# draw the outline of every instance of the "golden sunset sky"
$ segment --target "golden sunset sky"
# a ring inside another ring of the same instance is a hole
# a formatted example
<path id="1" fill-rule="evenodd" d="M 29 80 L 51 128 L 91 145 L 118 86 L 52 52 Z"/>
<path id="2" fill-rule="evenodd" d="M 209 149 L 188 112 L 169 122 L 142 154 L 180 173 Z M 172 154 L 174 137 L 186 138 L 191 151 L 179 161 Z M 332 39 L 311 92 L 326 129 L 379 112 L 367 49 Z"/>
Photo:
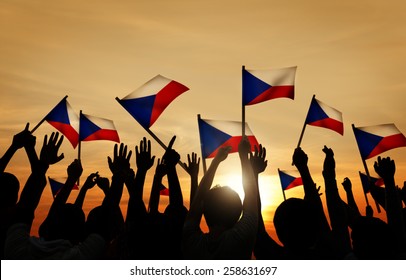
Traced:
<path id="1" fill-rule="evenodd" d="M 208 119 L 241 120 L 241 68 L 243 64 L 248 69 L 268 69 L 297 66 L 295 100 L 276 99 L 246 108 L 246 119 L 257 138 L 267 149 L 268 167 L 261 176 L 261 191 L 264 214 L 269 232 L 273 231 L 272 220 L 274 210 L 283 199 L 277 168 L 291 170 L 291 157 L 296 146 L 305 119 L 312 95 L 343 113 L 344 125 L 344 137 L 328 129 L 307 126 L 301 146 L 309 157 L 309 165 L 315 181 L 324 190 L 321 173 L 324 156 L 323 145 L 333 148 L 337 165 L 337 179 L 340 184 L 345 176 L 352 180 L 356 199 L 361 211 L 365 213 L 365 201 L 361 189 L 358 171 L 364 171 L 351 126 L 366 126 L 394 122 L 399 130 L 406 134 L 405 104 L 406 96 L 405 66 L 406 62 L 406 2 L 402 0 L 284 1 L 261 0 L 241 1 L 130 0 L 126 1 L 94 0 L 86 1 L 70 0 L 56 1 L 0 0 L 0 155 L 6 151 L 14 134 L 22 130 L 28 121 L 33 128 L 66 94 L 74 111 L 113 120 L 122 141 L 133 149 L 145 135 L 152 141 L 152 152 L 159 158 L 164 151 L 115 100 L 115 96 L 122 98 L 159 73 L 187 86 L 191 89 L 177 98 L 150 129 L 167 144 L 174 134 L 178 137 L 173 147 L 181 154 L 181 159 L 187 163 L 187 153 L 201 152 L 196 114 Z M 82 142 L 83 183 L 91 172 L 99 171 L 102 176 L 111 177 L 106 157 L 112 155 L 114 143 L 106 141 Z M 229 158 L 220 166 L 215 184 L 239 185 L 239 163 L 237 154 L 230 154 Z M 65 159 L 49 169 L 48 176 L 65 179 L 67 166 L 77 157 L 77 153 L 66 139 L 62 147 Z M 17 153 L 6 170 L 17 175 L 23 187 L 29 172 L 29 163 L 23 150 Z M 406 147 L 381 154 L 394 158 L 397 164 L 396 181 L 401 187 L 406 177 Z M 38 210 L 33 235 L 52 201 L 51 192 L 47 185 Z M 101 190 L 91 189 L 85 202 L 85 213 L 101 201 Z M 179 166 L 178 171 L 181 181 L 186 206 L 189 206 L 189 177 Z M 35 133 L 39 152 L 44 135 L 56 130 L 45 122 Z M 147 204 L 155 166 L 148 173 L 144 196 Z M 287 197 L 303 197 L 302 187 L 285 192 Z M 374 158 L 366 161 L 372 176 L 376 176 L 373 167 Z M 122 201 L 124 212 L 128 198 L 126 189 Z M 161 208 L 165 207 L 167 199 L 163 197 Z M 340 185 L 340 195 L 345 199 L 345 194 Z M 78 194 L 73 190 L 71 200 Z M 132 167 L 136 168 L 133 156 Z"/>

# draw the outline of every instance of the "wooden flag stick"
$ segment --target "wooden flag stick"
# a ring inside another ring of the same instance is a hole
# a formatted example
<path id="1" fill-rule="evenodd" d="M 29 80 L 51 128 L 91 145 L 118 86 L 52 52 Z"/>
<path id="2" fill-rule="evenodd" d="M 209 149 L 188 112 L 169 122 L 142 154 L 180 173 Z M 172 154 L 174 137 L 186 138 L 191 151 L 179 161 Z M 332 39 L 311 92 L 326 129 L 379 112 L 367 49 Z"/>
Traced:
<path id="1" fill-rule="evenodd" d="M 149 128 L 142 126 L 150 135 L 161 147 L 166 150 L 168 148 Z M 179 164 L 187 173 L 187 165 L 181 161 L 179 160 Z M 121 105 L 121 100 L 117 97 L 115 98 Z"/>
<path id="2" fill-rule="evenodd" d="M 299 139 L 297 146 L 297 148 L 300 147 L 304 134 L 306 126 L 306 123 L 307 115 L 306 118 L 304 122 L 304 123 Z M 310 108 L 310 107 L 312 103 L 315 98 L 315 95 L 313 95 L 309 108 Z"/>
<path id="3" fill-rule="evenodd" d="M 206 174 L 207 170 L 206 158 L 204 156 L 204 147 L 202 141 L 200 141 L 201 151 L 202 160 L 203 170 L 204 174 Z M 198 121 L 198 125 L 199 124 L 201 120 L 201 116 L 199 113 L 197 116 Z M 199 130 L 199 135 L 200 133 L 200 128 Z"/>
<path id="4" fill-rule="evenodd" d="M 364 189 L 364 188 L 363 186 L 363 191 L 367 206 L 370 206 L 368 198 L 366 193 Z M 360 179 L 362 175 L 360 171 L 359 173 L 360 177 Z"/>
<path id="5" fill-rule="evenodd" d="M 31 134 L 35 132 L 44 121 L 45 121 L 48 114 L 30 131 Z M 58 106 L 62 101 L 67 99 L 68 95 L 67 95 L 51 110 L 50 112 Z"/>
<path id="6" fill-rule="evenodd" d="M 242 91 L 242 137 L 246 136 L 245 135 L 245 113 L 244 96 Z M 245 66 L 243 64 L 242 69 L 242 77 L 245 70 Z M 243 83 L 243 79 L 242 78 L 242 83 Z M 243 87 L 243 86 L 242 84 L 242 89 Z"/>
<path id="7" fill-rule="evenodd" d="M 283 188 L 282 181 L 281 183 L 281 187 L 284 199 L 286 202 L 285 190 Z M 280 170 L 278 167 L 278 174 L 280 178 Z"/>
<path id="8" fill-rule="evenodd" d="M 160 144 L 162 148 L 166 150 L 168 147 L 153 133 L 149 128 L 145 128 L 144 126 L 144 128 L 151 136 L 156 142 L 158 142 L 159 146 Z M 178 164 L 187 172 L 188 172 L 187 165 L 181 161 L 179 160 Z"/>

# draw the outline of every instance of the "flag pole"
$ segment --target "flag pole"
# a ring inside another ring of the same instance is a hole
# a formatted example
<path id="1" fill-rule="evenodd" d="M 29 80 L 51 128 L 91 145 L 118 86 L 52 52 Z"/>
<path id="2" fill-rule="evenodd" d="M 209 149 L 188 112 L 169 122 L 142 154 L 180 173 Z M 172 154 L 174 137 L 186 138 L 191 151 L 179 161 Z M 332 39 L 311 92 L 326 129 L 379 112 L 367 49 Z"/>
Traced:
<path id="1" fill-rule="evenodd" d="M 31 134 L 35 132 L 44 121 L 45 121 L 48 114 L 30 131 Z M 67 94 L 51 111 L 50 112 L 64 100 L 66 100 L 68 96 Z"/>
<path id="2" fill-rule="evenodd" d="M 243 86 L 243 78 L 242 80 L 242 137 L 246 136 L 245 135 L 245 107 L 244 103 Z M 243 64 L 242 69 L 242 78 L 245 70 L 245 67 Z"/>
<path id="3" fill-rule="evenodd" d="M 285 189 L 284 191 L 283 187 L 281 183 L 281 187 L 283 195 L 284 201 L 286 201 Z M 280 177 L 280 170 L 278 167 L 278 173 Z"/>
<path id="4" fill-rule="evenodd" d="M 200 145 L 201 147 L 201 151 L 202 159 L 203 171 L 205 175 L 207 171 L 206 158 L 204 156 L 203 149 L 204 151 L 203 146 L 202 140 L 201 142 L 200 140 L 201 145 Z M 199 124 L 201 119 L 201 115 L 199 114 L 197 114 L 198 124 Z M 199 135 L 200 133 L 200 128 L 199 130 Z"/>
<path id="5" fill-rule="evenodd" d="M 80 163 L 81 159 L 81 144 L 80 127 L 81 125 L 80 124 L 82 117 L 82 110 L 80 110 L 79 115 L 79 126 L 78 131 L 79 129 L 78 133 L 79 137 L 78 146 L 78 156 L 77 158 Z M 80 175 L 77 181 L 77 185 L 80 186 Z"/>
<path id="6" fill-rule="evenodd" d="M 144 128 L 150 135 L 154 140 L 158 142 L 158 144 L 160 144 L 162 148 L 166 150 L 168 147 L 153 133 L 149 128 L 145 128 L 144 126 Z M 180 159 L 178 163 L 187 173 L 187 167 L 185 163 L 183 163 Z"/>
<path id="7" fill-rule="evenodd" d="M 363 191 L 367 206 L 370 206 L 368 198 L 364 188 L 363 186 Z M 360 179 L 361 178 L 362 174 L 359 170 Z"/>
<path id="8" fill-rule="evenodd" d="M 81 158 L 81 143 L 80 128 L 80 122 L 82 118 L 82 110 L 80 110 L 79 117 L 79 128 L 78 135 L 79 133 L 78 149 L 78 156 L 77 158 L 80 162 Z"/>
<path id="9" fill-rule="evenodd" d="M 150 135 L 158 144 L 166 150 L 167 148 L 167 146 L 152 132 L 149 128 L 142 126 Z M 187 173 L 187 168 L 186 164 L 179 160 L 179 164 Z M 115 98 L 117 102 L 118 101 L 119 104 L 121 104 L 121 100 L 117 97 Z"/>
<path id="10" fill-rule="evenodd" d="M 359 150 L 362 161 L 364 167 L 368 180 L 368 184 L 371 184 L 371 177 L 367 166 L 366 161 L 362 156 L 361 151 Z M 378 213 L 381 213 L 380 207 L 376 200 L 374 200 Z M 352 124 L 352 128 L 355 136 L 355 126 L 356 125 Z M 367 206 L 369 206 L 368 201 L 367 199 Z M 359 147 L 357 148 L 359 149 Z M 366 197 L 366 194 L 365 195 Z"/>
<path id="11" fill-rule="evenodd" d="M 299 148 L 301 144 L 304 134 L 307 123 L 306 124 L 307 115 L 306 118 L 304 122 L 304 123 L 299 139 L 297 146 L 297 148 Z M 310 108 L 310 107 L 312 103 L 315 98 L 315 94 L 314 94 L 311 101 L 309 108 Z"/>

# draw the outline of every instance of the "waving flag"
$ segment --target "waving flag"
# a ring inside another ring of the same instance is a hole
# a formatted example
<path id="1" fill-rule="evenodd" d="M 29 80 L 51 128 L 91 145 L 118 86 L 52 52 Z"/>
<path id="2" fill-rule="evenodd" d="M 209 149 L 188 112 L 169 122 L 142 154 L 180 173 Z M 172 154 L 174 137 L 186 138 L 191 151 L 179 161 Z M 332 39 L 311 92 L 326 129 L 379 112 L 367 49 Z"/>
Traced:
<path id="1" fill-rule="evenodd" d="M 360 177 L 364 193 L 369 193 L 370 191 L 370 184 L 368 178 L 368 177 L 365 173 L 359 172 Z M 370 177 L 371 183 L 372 183 L 377 186 L 383 186 L 384 184 L 384 182 L 382 178 L 380 178 Z"/>
<path id="2" fill-rule="evenodd" d="M 78 128 L 79 130 L 79 117 L 75 113 L 71 107 L 67 100 L 67 96 L 61 100 L 51 112 L 49 112 L 45 119 L 48 123 L 54 127 L 64 135 L 70 142 L 75 149 L 77 145 L 79 140 Z"/>
<path id="3" fill-rule="evenodd" d="M 271 70 L 246 70 L 244 67 L 242 72 L 243 94 L 243 105 L 251 105 L 277 98 L 287 98 L 294 99 L 294 87 L 296 68 L 298 67 L 289 67 L 287 68 L 283 68 Z"/>
<path id="4" fill-rule="evenodd" d="M 353 125 L 353 129 L 354 133 L 361 155 L 362 159 L 368 159 L 378 155 L 388 150 L 400 147 L 406 146 L 406 138 L 398 129 L 393 123 L 389 124 L 385 124 L 365 127 L 358 127 L 358 128 Z"/>
<path id="5" fill-rule="evenodd" d="M 278 170 L 279 175 L 281 183 L 281 184 L 283 191 L 302 185 L 303 185 L 302 179 L 298 173 L 297 175 L 295 171 L 283 171 L 279 169 Z"/>
<path id="6" fill-rule="evenodd" d="M 342 113 L 335 109 L 325 104 L 313 97 L 306 119 L 305 124 L 321 127 L 327 128 L 337 132 L 343 136 L 344 130 L 343 121 L 342 117 Z"/>
<path id="7" fill-rule="evenodd" d="M 50 185 L 53 197 L 55 198 L 56 196 L 65 184 L 58 181 L 49 177 L 48 178 Z M 77 190 L 79 189 L 77 184 L 74 184 L 73 190 Z"/>
<path id="8" fill-rule="evenodd" d="M 210 158 L 215 157 L 219 148 L 226 146 L 232 146 L 230 153 L 238 152 L 238 146 L 242 138 L 241 133 L 241 129 L 242 123 L 237 121 L 204 120 L 199 118 L 198 122 L 199 128 L 200 138 L 202 149 L 202 154 L 203 158 Z M 245 125 L 245 134 L 248 138 L 251 145 L 251 148 L 254 152 L 255 146 L 260 147 L 257 140 L 249 128 L 247 122 Z"/>
<path id="9" fill-rule="evenodd" d="M 168 105 L 177 97 L 189 89 L 185 86 L 175 81 L 159 75 L 156 76 L 137 89 L 122 99 L 115 98 L 145 129 L 151 127 Z"/>
<path id="10" fill-rule="evenodd" d="M 106 140 L 114 141 L 119 143 L 120 141 L 117 131 L 115 128 L 113 121 L 106 119 L 87 115 L 80 113 L 80 141 Z"/>

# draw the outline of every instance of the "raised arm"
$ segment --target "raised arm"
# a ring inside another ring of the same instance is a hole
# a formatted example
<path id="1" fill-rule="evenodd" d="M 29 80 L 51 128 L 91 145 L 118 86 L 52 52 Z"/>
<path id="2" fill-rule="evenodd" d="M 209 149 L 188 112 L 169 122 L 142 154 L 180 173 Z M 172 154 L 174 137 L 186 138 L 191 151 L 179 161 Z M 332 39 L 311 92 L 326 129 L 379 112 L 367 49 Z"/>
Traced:
<path id="1" fill-rule="evenodd" d="M 344 204 L 339 195 L 338 190 L 336 179 L 335 166 L 335 162 L 333 150 L 325 146 L 324 145 L 323 152 L 326 154 L 323 167 L 323 175 L 325 183 L 325 187 L 327 206 L 329 214 L 332 230 L 333 237 L 337 246 L 337 250 L 338 256 L 342 258 L 351 252 L 351 243 L 349 234 L 348 229 L 348 222 L 346 213 L 346 209 L 344 208 Z"/>
<path id="2" fill-rule="evenodd" d="M 112 160 L 109 156 L 108 161 L 109 167 L 113 175 L 110 189 L 107 195 L 104 199 L 102 204 L 103 206 L 118 207 L 120 202 L 125 181 L 130 173 L 130 160 L 132 151 L 127 152 L 127 146 L 121 143 L 119 149 L 117 144 L 115 144 L 114 149 L 114 156 Z"/>
<path id="3" fill-rule="evenodd" d="M 129 199 L 127 211 L 126 223 L 132 222 L 138 220 L 140 218 L 144 218 L 147 213 L 145 205 L 143 201 L 143 190 L 145 182 L 146 175 L 148 170 L 153 166 L 155 157 L 151 155 L 151 142 L 144 137 L 140 142 L 140 146 L 135 146 L 136 156 L 137 172 L 133 183 L 127 183 L 126 185 L 130 196 Z"/>
<path id="4" fill-rule="evenodd" d="M 266 230 L 262 214 L 261 200 L 259 188 L 259 174 L 263 172 L 267 166 L 266 153 L 266 149 L 260 145 L 258 149 L 257 145 L 255 148 L 255 153 L 250 155 L 250 161 L 256 180 L 258 188 L 258 226 L 257 237 L 254 249 L 254 254 L 257 259 L 280 259 L 281 250 L 281 246 L 274 241 L 271 237 Z"/>
<path id="5" fill-rule="evenodd" d="M 252 215 L 255 220 L 258 221 L 258 190 L 257 179 L 252 168 L 249 158 L 249 156 L 251 153 L 251 147 L 247 137 L 243 137 L 239 145 L 238 150 L 239 155 L 241 164 L 242 174 L 243 188 L 245 194 L 243 204 L 243 216 L 247 214 Z"/>
<path id="6" fill-rule="evenodd" d="M 189 224 L 195 227 L 199 227 L 201 219 L 203 212 L 203 201 L 205 196 L 210 189 L 212 185 L 214 178 L 216 172 L 221 162 L 227 158 L 228 154 L 231 150 L 230 146 L 225 147 L 221 147 L 218 151 L 215 157 L 212 161 L 206 173 L 201 180 L 198 189 L 194 198 L 188 214 L 186 219 L 185 224 Z"/>
<path id="7" fill-rule="evenodd" d="M 174 142 L 177 136 L 174 136 L 171 140 L 165 153 L 162 160 L 166 166 L 166 170 L 167 174 L 169 191 L 169 205 L 172 207 L 179 208 L 183 207 L 183 197 L 178 176 L 177 174 L 176 167 L 180 159 L 180 155 L 172 148 Z"/>
<path id="8" fill-rule="evenodd" d="M 142 200 L 143 196 L 143 191 L 146 175 L 148 170 L 152 167 L 154 163 L 155 157 L 151 155 L 151 142 L 144 137 L 140 142 L 140 145 L 135 147 L 136 155 L 137 173 L 136 171 L 134 191 L 132 195 L 136 195 L 138 200 Z"/>
<path id="9" fill-rule="evenodd" d="M 293 163 L 297 168 L 301 176 L 303 183 L 304 190 L 305 196 L 304 194 L 304 199 L 309 201 L 318 209 L 321 216 L 322 223 L 321 227 L 322 231 L 326 234 L 330 232 L 330 228 L 328 224 L 326 216 L 325 216 L 321 199 L 319 195 L 319 192 L 311 176 L 310 171 L 308 167 L 308 156 L 300 147 L 295 149 L 293 157 Z"/>
<path id="10" fill-rule="evenodd" d="M 348 206 L 351 208 L 354 215 L 359 216 L 361 215 L 358 207 L 355 201 L 355 200 L 352 189 L 352 185 L 351 180 L 347 177 L 343 180 L 342 185 L 346 193 L 347 201 Z"/>
<path id="11" fill-rule="evenodd" d="M 31 166 L 32 170 L 34 165 L 38 162 L 38 158 L 35 149 L 35 145 L 36 137 L 30 134 L 29 127 L 29 123 L 27 123 L 25 129 L 13 137 L 12 143 L 3 156 L 0 160 L 0 172 L 4 172 L 11 159 L 17 150 L 25 147 Z"/>
<path id="12" fill-rule="evenodd" d="M 64 158 L 64 154 L 57 155 L 64 138 L 63 136 L 59 137 L 59 133 L 52 133 L 49 139 L 47 135 L 45 135 L 43 145 L 38 162 L 33 167 L 33 171 L 28 179 L 24 188 L 20 196 L 20 199 L 17 205 L 19 215 L 16 222 L 23 222 L 31 226 L 34 216 L 34 212 L 38 205 L 44 189 L 46 185 L 46 180 L 45 175 L 50 165 L 57 163 Z"/>
<path id="13" fill-rule="evenodd" d="M 166 167 L 159 158 L 158 161 L 156 168 L 152 186 L 150 196 L 148 208 L 148 212 L 152 214 L 154 214 L 158 213 L 158 209 L 160 197 L 160 192 L 162 184 L 162 179 L 166 174 Z"/>
<path id="14" fill-rule="evenodd" d="M 93 173 L 88 176 L 85 182 L 81 188 L 77 197 L 74 204 L 78 207 L 81 208 L 83 208 L 84 201 L 87 191 L 94 187 L 95 186 L 99 176 L 98 173 L 98 172 L 94 173 Z"/>
<path id="15" fill-rule="evenodd" d="M 191 180 L 190 197 L 190 205 L 191 205 L 197 190 L 198 186 L 198 177 L 200 162 L 200 158 L 198 158 L 196 153 L 191 153 L 193 154 L 188 154 L 188 160 L 187 171 L 190 176 Z"/>
<path id="16" fill-rule="evenodd" d="M 406 232 L 404 220 L 403 221 L 402 204 L 399 195 L 399 193 L 396 187 L 394 178 L 396 167 L 394 160 L 389 157 L 384 158 L 378 157 L 374 164 L 374 168 L 378 175 L 383 179 L 385 184 L 386 204 L 386 211 L 388 223 L 392 229 L 397 243 L 398 254 L 406 254 Z"/>

